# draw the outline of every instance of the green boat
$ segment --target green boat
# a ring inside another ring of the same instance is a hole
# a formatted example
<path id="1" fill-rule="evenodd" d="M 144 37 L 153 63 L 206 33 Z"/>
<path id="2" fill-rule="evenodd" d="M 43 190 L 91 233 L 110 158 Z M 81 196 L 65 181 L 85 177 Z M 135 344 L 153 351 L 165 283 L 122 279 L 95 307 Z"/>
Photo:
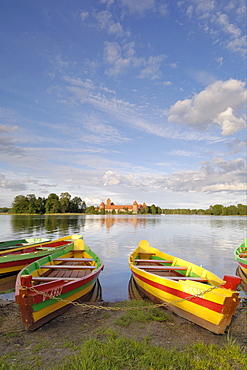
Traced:
<path id="1" fill-rule="evenodd" d="M 20 239 L 5 241 L 0 241 L 0 250 L 4 250 L 11 249 L 18 246 L 26 246 L 34 244 L 42 243 L 50 241 L 49 239 L 43 238 L 28 238 L 24 239 Z"/>
<path id="2" fill-rule="evenodd" d="M 86 245 L 82 239 L 78 239 L 72 244 L 32 263 L 19 272 L 16 280 L 15 295 L 15 299 L 19 306 L 23 322 L 27 330 L 34 330 L 57 316 L 62 314 L 71 307 L 71 303 L 78 300 L 89 301 L 91 293 L 97 283 L 98 277 L 104 266 L 102 264 L 99 257 Z"/>

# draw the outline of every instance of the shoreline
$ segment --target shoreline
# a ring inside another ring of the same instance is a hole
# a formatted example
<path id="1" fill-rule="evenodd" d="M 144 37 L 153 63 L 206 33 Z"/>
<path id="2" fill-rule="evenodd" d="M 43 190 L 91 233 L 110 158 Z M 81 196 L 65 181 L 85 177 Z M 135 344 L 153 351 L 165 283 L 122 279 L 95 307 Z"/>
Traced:
<path id="1" fill-rule="evenodd" d="M 27 369 L 30 365 L 34 369 L 53 368 L 54 363 L 59 363 L 62 367 L 69 356 L 75 356 L 80 354 L 80 347 L 87 341 L 92 339 L 101 343 L 105 341 L 109 335 L 116 341 L 120 338 L 140 343 L 146 339 L 149 348 L 160 347 L 167 351 L 172 350 L 187 353 L 192 346 L 202 343 L 206 346 L 212 346 L 223 349 L 226 345 L 236 345 L 241 347 L 244 353 L 247 349 L 247 335 L 246 331 L 247 321 L 247 305 L 238 308 L 228 329 L 224 334 L 217 335 L 190 322 L 166 310 L 168 320 L 162 321 L 137 322 L 139 320 L 132 320 L 130 326 L 121 326 L 117 324 L 125 312 L 118 310 L 110 310 L 117 307 L 118 303 L 103 302 L 99 304 L 106 307 L 106 310 L 76 306 L 71 307 L 68 311 L 33 331 L 27 331 L 21 320 L 18 305 L 12 301 L 4 302 L 0 299 L 0 358 L 11 366 L 15 363 L 14 369 Z"/>

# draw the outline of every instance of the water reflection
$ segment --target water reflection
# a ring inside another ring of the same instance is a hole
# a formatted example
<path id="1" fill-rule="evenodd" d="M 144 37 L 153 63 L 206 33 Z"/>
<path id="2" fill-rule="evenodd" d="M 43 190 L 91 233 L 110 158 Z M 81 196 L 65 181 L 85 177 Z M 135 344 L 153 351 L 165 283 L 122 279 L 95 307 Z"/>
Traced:
<path id="1" fill-rule="evenodd" d="M 58 215 L 32 216 L 12 215 L 11 219 L 11 223 L 12 229 L 14 234 L 23 234 L 24 232 L 27 234 L 41 234 L 45 231 L 46 232 L 58 232 L 62 235 L 66 235 L 70 233 L 77 233 L 80 228 L 85 226 L 85 218 L 79 218 L 78 216 L 74 216 L 64 215 L 66 216 Z"/>
<path id="2" fill-rule="evenodd" d="M 10 276 L 2 277 L 0 279 L 0 292 L 6 291 L 9 290 L 13 290 L 15 287 L 15 283 L 17 275 L 17 273 Z"/>
<path id="3" fill-rule="evenodd" d="M 128 227 L 131 226 L 135 229 L 140 228 L 145 228 L 148 226 L 154 226 L 161 223 L 161 216 L 156 217 L 140 216 L 133 217 L 131 216 L 122 216 L 118 215 L 114 216 L 108 215 L 104 216 L 78 215 L 55 215 L 33 216 L 13 215 L 11 218 L 11 225 L 14 233 L 17 234 L 29 233 L 27 234 L 34 233 L 41 234 L 43 231 L 50 232 L 56 231 L 63 235 L 67 235 L 69 233 L 75 233 L 86 225 L 93 225 L 97 222 L 98 227 L 109 229 L 115 226 L 124 226 Z"/>
<path id="4" fill-rule="evenodd" d="M 218 217 L 220 218 L 213 216 L 215 217 L 210 218 L 210 224 L 212 228 L 217 228 L 221 229 L 225 228 L 237 228 L 241 230 L 246 230 L 246 218 L 244 217 L 238 217 L 224 216 Z"/>
<path id="5" fill-rule="evenodd" d="M 135 281 L 132 274 L 128 284 L 128 296 L 129 300 L 145 300 L 150 301 L 149 299 L 142 291 L 138 286 Z"/>
<path id="6" fill-rule="evenodd" d="M 106 227 L 107 229 L 112 228 L 115 224 L 115 226 L 120 224 L 129 226 L 133 226 L 134 229 L 138 228 L 136 227 L 141 227 L 145 228 L 148 224 L 152 223 L 153 224 L 160 223 L 160 222 L 159 218 L 152 218 L 150 219 L 146 217 L 136 216 L 137 217 L 125 216 L 115 216 L 117 217 L 111 216 L 107 216 L 105 217 L 100 219 L 100 223 L 101 227 Z"/>
<path id="7" fill-rule="evenodd" d="M 128 284 L 130 273 L 127 260 L 128 256 L 137 246 L 140 240 L 145 239 L 149 241 L 150 245 L 163 251 L 204 267 L 222 278 L 226 274 L 235 274 L 237 265 L 234 259 L 234 249 L 240 245 L 246 237 L 246 217 L 217 216 L 212 217 L 208 216 L 156 215 L 82 215 L 15 216 L 0 215 L 0 239 L 4 240 L 17 239 L 21 237 L 42 237 L 53 239 L 67 235 L 82 234 L 86 244 L 101 258 L 105 268 L 100 277 L 103 291 L 103 300 L 108 301 L 116 301 L 128 298 Z"/>

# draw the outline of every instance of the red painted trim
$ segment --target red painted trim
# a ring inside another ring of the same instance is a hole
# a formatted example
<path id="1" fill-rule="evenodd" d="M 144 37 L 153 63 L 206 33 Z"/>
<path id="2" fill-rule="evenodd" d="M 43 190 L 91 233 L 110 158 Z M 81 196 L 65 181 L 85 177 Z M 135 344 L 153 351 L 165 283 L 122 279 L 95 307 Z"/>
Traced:
<path id="1" fill-rule="evenodd" d="M 6 268 L 14 267 L 16 266 L 20 266 L 29 265 L 30 263 L 35 261 L 44 256 L 37 256 L 39 257 L 24 259 L 15 261 L 11 261 L 3 263 L 0 263 L 0 270 Z"/>
<path id="2" fill-rule="evenodd" d="M 240 266 L 245 268 L 246 270 L 247 268 L 247 263 L 243 263 L 239 261 L 238 262 Z"/>
<path id="3" fill-rule="evenodd" d="M 173 295 L 179 298 L 180 299 L 184 299 L 189 297 L 193 297 L 193 295 L 181 291 L 177 289 L 171 288 L 163 284 L 160 284 L 141 276 L 133 271 L 132 272 L 137 278 L 141 280 L 147 284 L 156 288 L 163 291 Z M 203 298 L 197 297 L 190 299 L 190 302 L 209 309 L 214 311 L 221 314 L 224 307 L 224 305 L 209 301 Z"/>

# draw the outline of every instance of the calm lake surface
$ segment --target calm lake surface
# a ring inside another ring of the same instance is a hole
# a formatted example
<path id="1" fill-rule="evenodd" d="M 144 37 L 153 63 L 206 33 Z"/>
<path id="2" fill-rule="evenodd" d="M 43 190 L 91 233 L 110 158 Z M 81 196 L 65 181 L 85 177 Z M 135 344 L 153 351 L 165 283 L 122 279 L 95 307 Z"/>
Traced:
<path id="1" fill-rule="evenodd" d="M 0 241 L 30 237 L 45 237 L 52 239 L 73 234 L 82 234 L 85 242 L 102 260 L 105 266 L 100 276 L 100 281 L 102 288 L 103 301 L 116 301 L 128 299 L 128 283 L 131 276 L 127 261 L 128 255 L 137 247 L 139 240 L 146 239 L 154 247 L 173 255 L 203 266 L 222 278 L 226 274 L 235 274 L 237 266 L 233 254 L 235 248 L 242 244 L 246 236 L 247 217 L 233 216 L 200 216 L 166 215 L 144 215 L 140 216 L 120 215 L 109 216 L 97 215 L 48 215 L 44 216 L 0 215 Z"/>

